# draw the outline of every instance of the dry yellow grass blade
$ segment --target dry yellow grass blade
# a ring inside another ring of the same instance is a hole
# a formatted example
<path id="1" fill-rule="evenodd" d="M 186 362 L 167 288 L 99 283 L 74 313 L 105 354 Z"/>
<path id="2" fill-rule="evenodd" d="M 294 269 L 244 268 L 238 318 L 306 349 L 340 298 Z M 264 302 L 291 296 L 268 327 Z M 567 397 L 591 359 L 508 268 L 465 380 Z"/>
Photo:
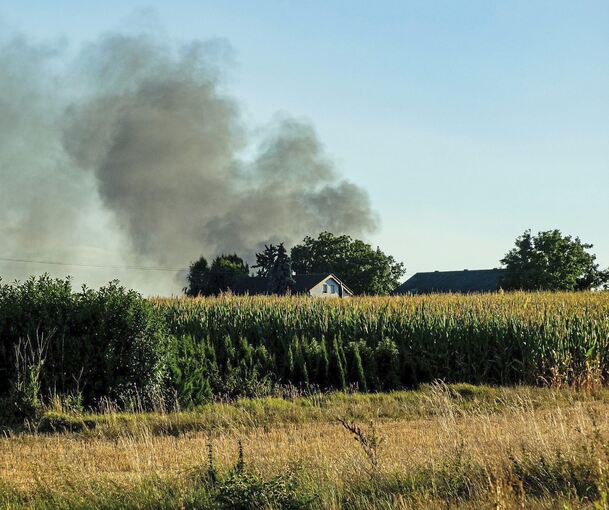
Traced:
<path id="1" fill-rule="evenodd" d="M 266 479 L 289 472 L 297 474 L 303 483 L 319 488 L 319 498 L 315 504 L 330 508 L 347 497 L 359 502 L 357 508 L 373 508 L 374 498 L 360 487 L 375 487 L 384 495 L 382 500 L 404 508 L 442 500 L 489 505 L 498 499 L 510 508 L 522 499 L 542 506 L 563 497 L 581 498 L 576 483 L 592 483 L 590 497 L 599 497 L 609 466 L 609 401 L 603 396 L 581 396 L 571 399 L 560 398 L 551 390 L 534 390 L 546 400 L 534 399 L 527 388 L 504 390 L 511 401 L 497 399 L 498 408 L 478 405 L 475 397 L 467 403 L 450 387 L 437 385 L 425 395 L 427 415 L 423 416 L 376 418 L 373 426 L 381 439 L 378 451 L 378 467 L 371 466 L 358 442 L 338 421 L 316 419 L 212 430 L 211 435 L 215 460 L 219 471 L 229 470 L 238 456 L 238 442 L 242 441 L 245 464 Z M 100 430 L 85 434 L 25 435 L 0 440 L 0 480 L 25 494 L 36 494 L 41 488 L 67 498 L 75 493 L 86 494 L 104 483 L 127 490 L 151 478 L 170 481 L 186 479 L 192 472 L 207 468 L 209 432 L 190 432 L 180 435 L 157 435 L 145 425 L 144 417 L 135 417 L 144 423 L 135 432 L 112 435 Z M 559 475 L 565 484 L 560 494 L 556 485 Z M 358 423 L 365 432 L 371 426 L 364 420 Z M 420 478 L 423 485 L 408 487 Z M 570 475 L 574 487 L 567 485 Z"/>

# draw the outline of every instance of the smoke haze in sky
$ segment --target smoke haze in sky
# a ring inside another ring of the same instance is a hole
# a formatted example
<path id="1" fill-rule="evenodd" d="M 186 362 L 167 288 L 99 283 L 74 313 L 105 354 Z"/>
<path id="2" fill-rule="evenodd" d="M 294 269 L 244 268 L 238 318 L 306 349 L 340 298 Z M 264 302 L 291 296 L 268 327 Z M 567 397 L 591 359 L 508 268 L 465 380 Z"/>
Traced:
<path id="1" fill-rule="evenodd" d="M 193 42 L 178 46 L 150 33 L 115 33 L 102 36 L 72 55 L 60 45 L 31 44 L 24 36 L 0 40 L 0 134 L 1 204 L 0 232 L 3 248 L 0 256 L 104 265 L 138 265 L 182 268 L 202 254 L 209 258 L 223 252 L 236 252 L 251 260 L 254 252 L 268 242 L 285 241 L 288 245 L 324 230 L 363 236 L 376 230 L 378 221 L 365 191 L 339 175 L 310 123 L 279 114 L 268 125 L 254 131 L 242 121 L 238 103 L 223 90 L 223 65 L 231 48 L 221 41 Z M 147 293 L 179 292 L 182 275 L 169 273 L 39 266 L 0 261 L 0 274 L 6 281 L 45 271 L 58 275 L 75 274 L 77 281 L 97 285 L 114 277 Z"/>

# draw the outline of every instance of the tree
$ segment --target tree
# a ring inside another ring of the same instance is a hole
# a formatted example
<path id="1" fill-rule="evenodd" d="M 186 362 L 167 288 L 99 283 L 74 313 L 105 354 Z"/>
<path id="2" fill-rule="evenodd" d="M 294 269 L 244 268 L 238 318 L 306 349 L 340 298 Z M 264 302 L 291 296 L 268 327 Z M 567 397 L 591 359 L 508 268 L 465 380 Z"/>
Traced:
<path id="1" fill-rule="evenodd" d="M 236 254 L 222 254 L 214 259 L 209 272 L 206 293 L 208 295 L 216 295 L 225 292 L 234 287 L 237 282 L 249 275 L 249 266 Z"/>
<path id="2" fill-rule="evenodd" d="M 261 253 L 256 254 L 257 264 L 252 267 L 258 268 L 257 275 L 268 278 L 269 286 L 269 291 L 274 294 L 285 294 L 294 287 L 295 281 L 292 275 L 292 263 L 282 242 L 278 245 L 265 245 L 265 250 Z"/>
<path id="3" fill-rule="evenodd" d="M 528 229 L 515 242 L 516 246 L 504 256 L 501 262 L 506 268 L 506 273 L 500 285 L 505 289 L 510 290 L 588 290 L 605 286 L 609 283 L 609 270 L 601 271 L 596 261 L 596 256 L 586 251 L 593 248 L 592 244 L 582 243 L 578 236 L 574 239 L 570 236 L 563 236 L 559 230 L 541 231 L 534 237 Z"/>
<path id="4" fill-rule="evenodd" d="M 275 261 L 277 254 L 277 246 L 272 244 L 270 245 L 265 245 L 265 250 L 261 253 L 256 253 L 256 265 L 251 267 L 258 269 L 257 276 L 262 277 L 267 277 L 273 269 Z"/>
<path id="5" fill-rule="evenodd" d="M 234 286 L 240 279 L 248 276 L 249 272 L 249 267 L 240 257 L 235 254 L 222 254 L 215 258 L 210 268 L 204 256 L 190 265 L 187 279 L 189 284 L 183 291 L 189 296 L 203 296 L 215 295 L 228 290 Z"/>
<path id="6" fill-rule="evenodd" d="M 281 295 L 286 294 L 289 290 L 293 290 L 295 283 L 295 281 L 292 275 L 292 264 L 283 243 L 281 243 L 277 246 L 275 259 L 271 271 L 268 273 L 269 283 L 271 293 Z"/>
<path id="7" fill-rule="evenodd" d="M 393 291 L 398 284 L 405 271 L 404 265 L 397 262 L 392 256 L 384 254 L 377 246 L 376 250 L 362 240 L 354 239 L 347 235 L 336 236 L 329 232 L 323 232 L 315 239 L 307 236 L 300 245 L 294 246 L 291 251 L 292 267 L 298 273 L 335 273 L 356 294 L 388 294 Z"/>
<path id="8" fill-rule="evenodd" d="M 206 293 L 209 270 L 207 261 L 203 256 L 190 265 L 187 277 L 188 286 L 183 289 L 187 296 L 194 297 L 201 295 L 205 295 Z"/>

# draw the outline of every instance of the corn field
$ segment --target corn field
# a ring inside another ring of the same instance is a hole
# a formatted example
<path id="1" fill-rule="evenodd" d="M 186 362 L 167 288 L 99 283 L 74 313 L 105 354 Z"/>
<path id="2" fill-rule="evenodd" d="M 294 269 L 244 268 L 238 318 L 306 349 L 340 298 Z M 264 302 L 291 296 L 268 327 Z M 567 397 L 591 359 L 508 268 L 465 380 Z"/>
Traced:
<path id="1" fill-rule="evenodd" d="M 253 397 L 272 394 L 332 390 L 384 391 L 412 387 L 436 380 L 482 384 L 517 384 L 591 386 L 609 381 L 609 292 L 415 296 L 409 297 L 365 297 L 342 300 L 328 300 L 306 297 L 236 296 L 226 295 L 215 298 L 146 299 L 114 282 L 102 289 L 73 291 L 69 280 L 55 280 L 43 275 L 18 284 L 0 285 L 0 423 L 12 417 L 36 416 L 45 401 L 58 397 L 91 409 L 110 399 L 123 408 L 154 406 L 154 402 L 176 402 L 187 409 L 219 398 Z"/>
<path id="2" fill-rule="evenodd" d="M 199 382 L 205 373 L 215 373 L 224 379 L 236 372 L 242 389 L 244 381 L 270 377 L 285 383 L 343 389 L 351 386 L 364 390 L 388 390 L 436 380 L 498 384 L 586 384 L 606 381 L 609 370 L 609 292 L 591 293 L 517 293 L 486 295 L 440 295 L 401 297 L 368 297 L 345 300 L 325 300 L 302 297 L 244 297 L 224 296 L 219 298 L 155 300 L 156 306 L 163 311 L 179 352 L 174 358 L 193 362 L 198 356 Z M 184 376 L 188 369 L 177 367 L 177 374 Z M 198 386 L 194 378 L 182 387 Z"/>

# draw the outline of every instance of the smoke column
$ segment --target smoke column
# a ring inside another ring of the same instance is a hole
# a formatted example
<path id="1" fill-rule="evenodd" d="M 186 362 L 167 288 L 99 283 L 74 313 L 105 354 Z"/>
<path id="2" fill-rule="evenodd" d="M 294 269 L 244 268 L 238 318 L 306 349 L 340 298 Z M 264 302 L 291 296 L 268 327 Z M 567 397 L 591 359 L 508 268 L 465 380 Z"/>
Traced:
<path id="1" fill-rule="evenodd" d="M 226 48 L 223 44 L 194 42 L 178 47 L 149 34 L 129 35 L 118 33 L 103 36 L 69 58 L 58 48 L 34 47 L 21 37 L 2 42 L 0 49 L 0 158 L 2 214 L 0 228 L 4 249 L 0 256 L 42 257 L 49 259 L 159 265 L 183 268 L 203 253 L 208 258 L 222 252 L 236 252 L 249 259 L 266 242 L 284 241 L 289 245 L 323 230 L 361 235 L 374 231 L 378 223 L 366 192 L 338 175 L 310 124 L 285 116 L 275 118 L 255 141 L 241 121 L 237 102 L 222 92 L 222 61 Z M 118 274 L 123 282 L 149 292 L 178 292 L 180 284 L 173 275 Z M 0 263 L 0 276 L 20 277 L 49 268 L 7 266 Z"/>

